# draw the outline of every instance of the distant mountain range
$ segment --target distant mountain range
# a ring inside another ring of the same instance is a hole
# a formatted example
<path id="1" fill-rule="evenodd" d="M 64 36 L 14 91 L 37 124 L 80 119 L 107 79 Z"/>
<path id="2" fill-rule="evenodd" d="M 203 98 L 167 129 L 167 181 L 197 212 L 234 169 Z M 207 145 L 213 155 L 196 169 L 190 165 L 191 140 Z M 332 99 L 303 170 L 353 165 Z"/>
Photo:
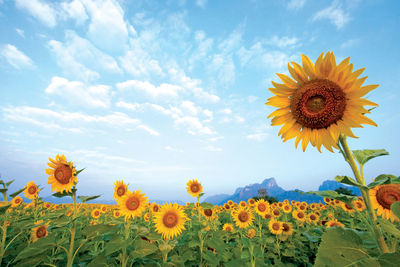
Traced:
<path id="1" fill-rule="evenodd" d="M 316 202 L 314 203 L 322 202 L 323 200 L 321 197 L 313 195 L 304 195 L 300 194 L 294 190 L 287 191 L 277 185 L 275 178 L 266 178 L 262 183 L 257 183 L 237 188 L 232 195 L 224 194 L 220 194 L 207 197 L 203 202 L 208 202 L 215 205 L 221 205 L 225 203 L 229 200 L 231 200 L 237 203 L 241 201 L 246 201 L 250 198 L 258 196 L 258 189 L 266 189 L 267 194 L 276 198 L 280 201 L 282 201 L 285 199 L 299 201 L 304 201 L 308 203 Z M 334 190 L 340 187 L 343 187 L 350 190 L 357 195 L 361 195 L 360 190 L 356 187 L 347 186 L 340 183 L 334 180 L 325 180 L 317 191 Z M 303 192 L 305 191 L 299 190 L 297 190 Z"/>

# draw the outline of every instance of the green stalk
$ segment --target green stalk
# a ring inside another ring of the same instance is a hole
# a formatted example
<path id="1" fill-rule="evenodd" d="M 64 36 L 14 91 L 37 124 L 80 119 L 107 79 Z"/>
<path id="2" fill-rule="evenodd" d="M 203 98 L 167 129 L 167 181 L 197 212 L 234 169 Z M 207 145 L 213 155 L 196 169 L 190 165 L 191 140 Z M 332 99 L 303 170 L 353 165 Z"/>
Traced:
<path id="1" fill-rule="evenodd" d="M 76 196 L 76 191 L 73 191 L 72 197 L 74 202 L 73 222 L 73 225 L 71 230 L 71 234 L 70 245 L 67 256 L 67 267 L 71 267 L 73 266 L 74 254 L 74 243 L 76 232 L 76 218 L 77 214 L 76 213 L 77 209 Z"/>
<path id="2" fill-rule="evenodd" d="M 126 248 L 127 247 L 123 248 L 123 252 L 121 261 L 121 265 L 122 267 L 126 267 L 127 265 L 128 260 L 129 256 L 128 258 Z M 128 219 L 128 220 L 125 224 L 125 240 L 128 240 L 130 231 L 130 219 Z"/>
<path id="3" fill-rule="evenodd" d="M 5 219 L 1 228 L 2 230 L 2 237 L 0 247 L 0 267 L 2 262 L 2 261 L 5 251 L 6 236 L 7 230 L 7 220 Z"/>
<path id="4" fill-rule="evenodd" d="M 381 231 L 377 224 L 377 217 L 375 212 L 372 208 L 371 200 L 370 199 L 368 189 L 360 187 L 362 196 L 366 205 L 369 217 L 371 219 L 374 232 L 376 240 L 382 253 L 389 253 L 389 249 L 385 241 Z M 364 173 L 360 174 L 352 153 L 350 150 L 346 140 L 346 135 L 341 134 L 339 138 L 340 143 L 343 148 L 343 156 L 350 166 L 357 181 L 359 183 L 365 187 L 365 180 L 363 174 Z M 363 172 L 362 166 L 361 171 Z"/>

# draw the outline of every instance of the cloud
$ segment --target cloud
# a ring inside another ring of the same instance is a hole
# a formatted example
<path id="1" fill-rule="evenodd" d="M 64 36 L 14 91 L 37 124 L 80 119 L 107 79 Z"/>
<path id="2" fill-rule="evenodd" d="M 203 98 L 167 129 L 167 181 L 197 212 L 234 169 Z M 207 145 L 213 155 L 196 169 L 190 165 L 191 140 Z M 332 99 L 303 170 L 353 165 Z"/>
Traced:
<path id="1" fill-rule="evenodd" d="M 24 9 L 43 24 L 46 26 L 51 28 L 56 26 L 56 21 L 55 10 L 50 6 L 48 4 L 38 0 L 16 0 L 16 4 L 17 8 Z"/>
<path id="2" fill-rule="evenodd" d="M 206 3 L 207 5 L 208 0 L 196 0 L 196 5 L 202 8 L 205 8 Z"/>
<path id="3" fill-rule="evenodd" d="M 90 22 L 88 32 L 89 39 L 98 47 L 107 51 L 114 52 L 118 52 L 123 51 L 126 47 L 128 39 L 128 28 L 124 20 L 124 12 L 118 2 L 111 0 L 97 1 L 85 0 L 81 0 L 90 16 Z"/>
<path id="4" fill-rule="evenodd" d="M 95 108 L 109 108 L 111 99 L 110 92 L 110 86 L 102 85 L 88 85 L 78 81 L 70 81 L 66 79 L 61 77 L 57 76 L 53 77 L 49 86 L 45 90 L 46 94 L 56 95 L 60 96 L 71 104 L 75 104 L 81 106 Z"/>
<path id="5" fill-rule="evenodd" d="M 182 108 L 187 111 L 188 111 L 190 115 L 194 115 L 194 116 L 198 114 L 200 110 L 200 108 L 197 108 L 194 103 L 195 102 L 189 101 L 183 101 L 181 104 L 181 108 Z"/>
<path id="6" fill-rule="evenodd" d="M 146 81 L 144 82 L 136 80 L 128 80 L 128 81 L 117 83 L 116 86 L 119 90 L 124 91 L 133 90 L 141 92 L 143 92 L 148 95 L 155 98 L 159 97 L 163 97 L 167 96 L 172 97 L 177 97 L 179 92 L 183 90 L 183 88 L 179 86 L 171 84 L 163 83 L 158 86 L 154 86 L 154 85 Z"/>
<path id="7" fill-rule="evenodd" d="M 0 57 L 5 59 L 10 65 L 17 69 L 28 68 L 32 68 L 34 65 L 32 60 L 17 48 L 11 44 L 7 44 L 0 48 Z"/>
<path id="8" fill-rule="evenodd" d="M 221 148 L 210 145 L 205 147 L 202 149 L 208 151 L 213 152 L 220 152 L 224 150 Z"/>
<path id="9" fill-rule="evenodd" d="M 23 30 L 18 28 L 17 27 L 16 31 L 18 34 L 19 35 L 24 38 L 25 38 L 25 35 Z"/>
<path id="10" fill-rule="evenodd" d="M 278 47 L 282 49 L 289 47 L 295 46 L 299 41 L 300 40 L 295 37 L 289 37 L 287 36 L 279 37 L 275 35 L 269 40 L 267 40 L 267 43 Z"/>
<path id="11" fill-rule="evenodd" d="M 255 134 L 250 134 L 246 136 L 247 139 L 256 141 L 261 142 L 265 140 L 268 136 L 268 134 L 266 133 L 253 133 Z"/>
<path id="12" fill-rule="evenodd" d="M 330 20 L 332 24 L 334 24 L 338 29 L 342 28 L 345 24 L 349 22 L 351 19 L 348 13 L 344 13 L 346 12 L 341 8 L 341 4 L 336 1 L 334 1 L 331 6 L 319 11 L 314 15 L 312 20 L 314 21 L 326 19 Z"/>
<path id="13" fill-rule="evenodd" d="M 351 39 L 347 41 L 346 41 L 343 43 L 342 43 L 340 47 L 342 48 L 340 49 L 345 49 L 358 44 L 361 41 L 358 39 Z"/>
<path id="14" fill-rule="evenodd" d="M 210 128 L 205 126 L 200 122 L 199 118 L 191 116 L 185 116 L 177 119 L 173 122 L 177 125 L 183 125 L 187 127 L 188 129 L 188 133 L 192 135 L 202 134 L 206 135 L 210 135 L 215 133 Z"/>
<path id="15" fill-rule="evenodd" d="M 296 9 L 296 10 L 300 9 L 305 5 L 306 1 L 307 0 L 290 0 L 288 4 L 288 8 L 291 9 Z"/>
<path id="16" fill-rule="evenodd" d="M 177 152 L 185 152 L 183 150 L 171 147 L 172 146 L 165 146 L 164 149 L 168 151 Z"/>
<path id="17" fill-rule="evenodd" d="M 150 134 L 155 136 L 159 136 L 160 134 L 160 133 L 154 130 L 148 126 L 146 125 L 140 125 L 136 127 L 144 130 Z"/>
<path id="18" fill-rule="evenodd" d="M 89 18 L 87 13 L 86 12 L 84 5 L 81 0 L 74 0 L 70 2 L 65 2 L 61 3 L 61 8 L 62 8 L 64 12 L 63 17 L 64 15 L 64 19 L 66 19 L 70 18 L 75 20 L 77 24 L 78 25 L 82 25 Z"/>
<path id="19" fill-rule="evenodd" d="M 163 71 L 158 61 L 152 58 L 146 50 L 141 48 L 138 43 L 132 44 L 130 49 L 126 52 L 124 56 L 119 57 L 120 63 L 124 70 L 130 74 L 136 77 L 149 77 L 154 75 L 157 76 L 164 76 Z"/>
<path id="20" fill-rule="evenodd" d="M 93 69 L 100 71 L 104 71 L 112 73 L 122 73 L 122 71 L 119 67 L 117 62 L 110 56 L 102 52 L 98 49 L 88 40 L 80 37 L 74 31 L 68 30 L 65 33 L 65 42 L 63 43 L 53 40 L 49 41 L 50 50 L 56 55 L 58 64 L 63 68 L 64 72 L 84 81 L 89 81 L 98 79 L 100 76 L 98 72 L 91 70 Z"/>

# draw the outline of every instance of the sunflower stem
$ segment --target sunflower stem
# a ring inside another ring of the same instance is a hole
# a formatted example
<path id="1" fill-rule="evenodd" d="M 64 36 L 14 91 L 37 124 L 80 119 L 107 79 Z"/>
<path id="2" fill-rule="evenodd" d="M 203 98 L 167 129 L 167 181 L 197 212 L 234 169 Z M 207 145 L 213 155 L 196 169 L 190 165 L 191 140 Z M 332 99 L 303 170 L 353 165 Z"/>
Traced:
<path id="1" fill-rule="evenodd" d="M 72 194 L 74 210 L 72 218 L 73 218 L 73 225 L 71 230 L 71 234 L 70 245 L 67 256 L 67 267 L 71 267 L 73 266 L 74 254 L 74 242 L 76 231 L 76 204 L 77 206 L 76 199 L 76 192 L 75 190 L 71 191 L 73 192 Z"/>
<path id="2" fill-rule="evenodd" d="M 6 238 L 7 230 L 7 221 L 5 217 L 2 227 L 2 237 L 0 247 L 0 266 L 1 266 L 3 255 L 4 257 L 5 249 Z"/>
<path id="3" fill-rule="evenodd" d="M 385 241 L 381 231 L 377 224 L 377 217 L 375 212 L 372 208 L 371 201 L 369 195 L 368 189 L 362 186 L 360 189 L 365 203 L 367 208 L 368 214 L 372 222 L 374 232 L 376 240 L 379 246 L 382 253 L 389 253 L 389 249 Z M 365 186 L 365 180 L 363 174 L 364 173 L 360 174 L 353 155 L 348 146 L 345 135 L 341 134 L 339 138 L 339 141 L 342 146 L 344 151 L 343 155 L 350 166 L 358 183 Z M 362 170 L 362 166 L 360 169 Z"/>
<path id="4" fill-rule="evenodd" d="M 121 261 L 121 265 L 122 267 L 126 267 L 128 261 L 127 250 L 126 252 L 126 247 L 124 247 Z M 131 222 L 129 218 L 126 223 L 125 221 L 125 237 L 124 235 L 125 240 L 128 240 L 129 236 L 130 224 Z"/>

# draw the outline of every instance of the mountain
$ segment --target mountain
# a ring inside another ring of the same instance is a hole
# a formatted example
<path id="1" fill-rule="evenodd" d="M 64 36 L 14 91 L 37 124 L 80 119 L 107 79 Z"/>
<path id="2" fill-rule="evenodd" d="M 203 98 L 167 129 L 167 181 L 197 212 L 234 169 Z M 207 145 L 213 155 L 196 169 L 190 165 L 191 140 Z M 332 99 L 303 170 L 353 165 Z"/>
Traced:
<path id="1" fill-rule="evenodd" d="M 280 201 L 282 201 L 285 199 L 299 201 L 304 201 L 308 203 L 316 202 L 314 203 L 322 202 L 323 198 L 318 196 L 305 194 L 304 195 L 299 193 L 294 190 L 287 191 L 277 185 L 275 178 L 271 177 L 266 179 L 261 183 L 257 183 L 237 188 L 232 195 L 224 194 L 216 195 L 207 197 L 203 202 L 208 202 L 215 205 L 221 205 L 225 203 L 229 200 L 231 200 L 237 203 L 241 201 L 246 201 L 250 198 L 258 196 L 258 189 L 266 189 L 267 194 L 276 198 Z M 361 195 L 361 194 L 358 188 L 344 185 L 336 181 L 331 180 L 327 180 L 323 182 L 318 191 L 334 190 L 340 187 L 344 187 L 350 190 L 357 195 Z M 302 192 L 302 190 L 297 190 Z"/>

